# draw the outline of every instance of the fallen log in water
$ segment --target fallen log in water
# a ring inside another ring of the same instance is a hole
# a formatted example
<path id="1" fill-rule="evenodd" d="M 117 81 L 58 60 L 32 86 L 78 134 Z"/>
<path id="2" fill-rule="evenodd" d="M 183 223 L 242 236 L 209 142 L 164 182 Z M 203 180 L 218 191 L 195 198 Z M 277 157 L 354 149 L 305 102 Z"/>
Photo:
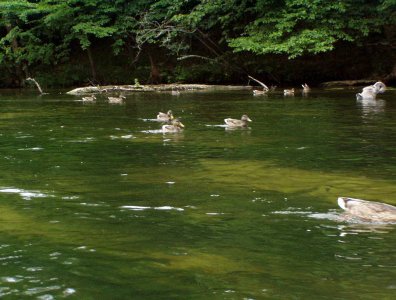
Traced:
<path id="1" fill-rule="evenodd" d="M 334 81 L 324 82 L 320 84 L 321 86 L 326 87 L 340 87 L 357 86 L 370 85 L 378 81 L 378 79 L 363 79 L 359 80 L 350 80 Z"/>
<path id="2" fill-rule="evenodd" d="M 109 93 L 132 92 L 149 92 L 176 91 L 192 91 L 196 90 L 217 89 L 251 89 L 251 86 L 224 86 L 216 85 L 194 84 L 162 84 L 160 85 L 123 85 L 101 86 L 95 86 L 83 87 L 77 88 L 67 92 L 67 94 L 74 95 L 78 95 L 96 93 Z"/>

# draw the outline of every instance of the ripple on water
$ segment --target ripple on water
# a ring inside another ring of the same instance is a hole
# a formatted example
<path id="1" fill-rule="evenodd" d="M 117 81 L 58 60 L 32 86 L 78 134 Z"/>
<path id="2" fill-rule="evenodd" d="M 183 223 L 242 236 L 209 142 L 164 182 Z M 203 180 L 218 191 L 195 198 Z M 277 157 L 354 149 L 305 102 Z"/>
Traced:
<path id="1" fill-rule="evenodd" d="M 53 197 L 53 195 L 46 194 L 39 191 L 32 191 L 15 188 L 0 188 L 0 193 L 18 194 L 25 200 L 30 200 L 33 198 L 38 198 Z"/>
<path id="2" fill-rule="evenodd" d="M 166 133 L 161 129 L 156 129 L 154 130 L 146 130 L 140 131 L 143 133 L 158 134 Z"/>
<path id="3" fill-rule="evenodd" d="M 117 136 L 115 135 L 110 135 L 110 139 L 114 140 L 119 139 L 134 139 L 137 138 L 132 135 L 133 134 L 128 134 L 126 135 Z"/>
<path id="4" fill-rule="evenodd" d="M 62 287 L 58 285 L 52 285 L 54 286 L 40 287 L 36 287 L 30 288 L 23 292 L 23 294 L 29 296 L 33 296 L 38 294 L 45 293 L 62 289 Z M 42 295 L 41 294 L 40 299 L 48 299 L 47 297 L 51 297 L 50 299 L 54 299 L 52 295 Z M 41 298 L 41 297 L 45 297 L 46 298 Z"/>
<path id="5" fill-rule="evenodd" d="M 183 208 L 168 206 L 151 207 L 145 206 L 131 206 L 125 205 L 127 206 L 121 206 L 120 208 L 124 209 L 137 211 L 150 210 L 169 210 L 184 211 L 184 208 Z"/>
<path id="6" fill-rule="evenodd" d="M 40 151 L 44 149 L 45 148 L 37 147 L 32 147 L 30 148 L 19 148 L 18 151 Z"/>
<path id="7" fill-rule="evenodd" d="M 97 140 L 93 137 L 85 137 L 87 138 L 82 138 L 71 140 L 68 142 L 75 143 L 87 143 L 96 141 Z"/>
<path id="8" fill-rule="evenodd" d="M 1 282 L 8 283 L 15 283 L 23 281 L 23 278 L 19 277 L 4 276 L 6 277 L 0 277 Z"/>

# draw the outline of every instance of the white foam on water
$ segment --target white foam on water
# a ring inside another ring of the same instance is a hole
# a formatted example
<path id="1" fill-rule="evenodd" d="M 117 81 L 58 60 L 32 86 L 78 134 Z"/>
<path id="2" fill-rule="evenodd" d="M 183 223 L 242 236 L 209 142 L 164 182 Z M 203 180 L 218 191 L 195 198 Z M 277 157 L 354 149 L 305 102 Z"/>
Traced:
<path id="1" fill-rule="evenodd" d="M 135 137 L 131 134 L 129 134 L 127 135 L 118 136 L 114 135 L 110 135 L 110 139 L 114 140 L 117 139 L 133 139 L 137 138 Z"/>
<path id="2" fill-rule="evenodd" d="M 151 209 L 151 207 L 139 206 L 121 206 L 121 208 L 133 210 L 139 211 L 149 209 Z"/>
<path id="3" fill-rule="evenodd" d="M 164 133 L 162 129 L 158 129 L 156 130 L 145 130 L 140 132 L 144 133 L 157 134 L 162 133 L 160 134 Z"/>
<path id="4" fill-rule="evenodd" d="M 170 210 L 185 211 L 183 210 L 185 209 L 176 207 L 168 206 L 162 206 L 160 207 L 154 207 L 155 210 Z"/>
<path id="5" fill-rule="evenodd" d="M 31 148 L 19 148 L 18 151 L 39 151 L 44 149 L 45 148 L 37 147 L 33 147 Z"/>
<path id="6" fill-rule="evenodd" d="M 207 127 L 214 127 L 227 128 L 228 126 L 224 124 L 218 124 L 216 125 L 204 125 Z"/>
<path id="7" fill-rule="evenodd" d="M 120 208 L 132 210 L 136 211 L 149 210 L 147 209 L 160 210 L 170 210 L 185 211 L 183 210 L 185 209 L 176 207 L 168 206 L 151 207 L 143 206 L 121 206 Z"/>
<path id="8" fill-rule="evenodd" d="M 29 191 L 21 189 L 15 188 L 2 188 L 1 190 L 0 188 L 0 193 L 7 193 L 14 194 L 18 194 L 25 200 L 30 200 L 33 198 L 37 198 L 52 197 L 51 195 L 45 194 L 38 191 Z"/>

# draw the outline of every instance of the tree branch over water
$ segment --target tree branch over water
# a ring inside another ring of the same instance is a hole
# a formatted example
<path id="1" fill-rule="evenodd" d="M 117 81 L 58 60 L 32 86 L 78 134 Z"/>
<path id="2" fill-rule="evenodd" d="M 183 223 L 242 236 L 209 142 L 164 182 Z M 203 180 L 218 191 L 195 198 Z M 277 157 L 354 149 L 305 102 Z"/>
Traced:
<path id="1" fill-rule="evenodd" d="M 249 78 L 255 81 L 261 85 L 261 87 L 262 85 L 264 89 L 268 91 L 269 90 L 268 86 L 267 86 L 262 82 L 256 79 L 249 75 L 248 76 Z"/>
<path id="2" fill-rule="evenodd" d="M 25 79 L 27 80 L 25 81 L 31 81 L 35 84 L 39 91 L 42 95 L 47 93 L 44 93 L 40 85 L 39 84 L 34 78 L 29 77 Z"/>

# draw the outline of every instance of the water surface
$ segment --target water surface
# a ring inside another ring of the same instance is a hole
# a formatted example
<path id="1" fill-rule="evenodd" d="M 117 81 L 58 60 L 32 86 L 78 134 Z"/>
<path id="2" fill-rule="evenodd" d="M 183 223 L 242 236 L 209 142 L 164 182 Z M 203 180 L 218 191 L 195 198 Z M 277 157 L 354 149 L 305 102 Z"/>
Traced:
<path id="1" fill-rule="evenodd" d="M 284 97 L 281 92 L 263 96 L 254 96 L 248 90 L 184 92 L 177 96 L 166 93 L 128 94 L 124 105 L 108 104 L 103 96 L 95 103 L 83 103 L 77 98 L 56 91 L 39 97 L 34 92 L 0 91 L 0 297 L 11 299 L 308 299 L 393 299 L 396 287 L 395 225 L 353 224 L 340 221 L 336 200 L 339 195 L 396 204 L 396 91 L 390 90 L 377 101 L 356 101 L 354 95 L 358 90 L 314 90 L 307 96 Z M 160 133 L 161 123 L 150 121 L 160 111 L 171 109 L 186 127 L 182 133 L 164 134 Z M 246 113 L 253 121 L 247 129 L 229 130 L 221 126 L 226 117 L 239 118 Z"/>

